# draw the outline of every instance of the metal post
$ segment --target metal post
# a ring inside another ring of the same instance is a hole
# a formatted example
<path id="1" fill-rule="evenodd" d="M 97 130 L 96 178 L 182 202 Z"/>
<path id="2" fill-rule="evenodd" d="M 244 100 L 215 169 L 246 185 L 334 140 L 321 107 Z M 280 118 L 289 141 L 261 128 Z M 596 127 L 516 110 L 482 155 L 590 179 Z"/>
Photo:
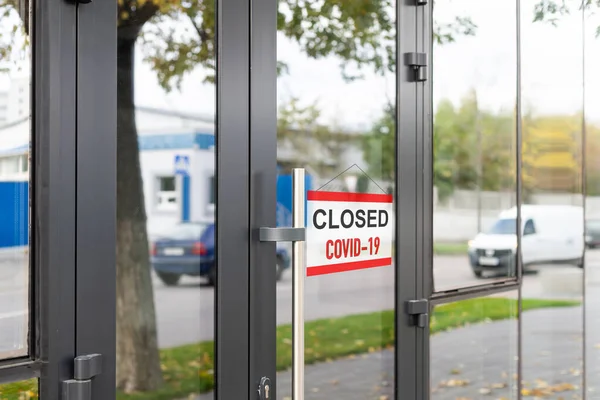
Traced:
<path id="1" fill-rule="evenodd" d="M 292 335 L 293 347 L 292 388 L 293 396 L 293 400 L 304 400 L 304 285 L 305 263 L 305 242 L 301 241 L 294 241 L 292 245 L 293 293 L 293 331 Z M 292 228 L 303 228 L 305 225 L 305 173 L 304 169 L 298 168 L 292 171 L 293 180 L 292 207 Z"/>

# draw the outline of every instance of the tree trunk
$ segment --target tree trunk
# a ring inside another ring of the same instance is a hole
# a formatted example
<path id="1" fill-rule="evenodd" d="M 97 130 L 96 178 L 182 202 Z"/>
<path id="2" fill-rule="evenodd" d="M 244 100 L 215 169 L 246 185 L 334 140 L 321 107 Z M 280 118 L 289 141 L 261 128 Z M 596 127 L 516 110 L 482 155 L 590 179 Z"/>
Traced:
<path id="1" fill-rule="evenodd" d="M 154 390 L 163 384 L 158 348 L 156 321 L 146 225 L 146 213 L 140 164 L 134 102 L 134 60 L 135 38 L 125 38 L 120 35 L 118 40 L 117 161 L 117 299 L 117 387 L 126 392 Z"/>

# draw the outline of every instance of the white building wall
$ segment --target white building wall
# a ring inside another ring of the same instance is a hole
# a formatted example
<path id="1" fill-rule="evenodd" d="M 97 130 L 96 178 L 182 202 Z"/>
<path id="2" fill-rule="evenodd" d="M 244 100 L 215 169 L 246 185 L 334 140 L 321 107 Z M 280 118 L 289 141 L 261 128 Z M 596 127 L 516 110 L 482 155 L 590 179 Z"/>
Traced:
<path id="1" fill-rule="evenodd" d="M 8 97 L 11 100 L 8 102 L 7 115 L 7 121 L 9 122 L 27 118 L 30 114 L 30 77 L 27 70 L 11 76 L 11 83 L 9 88 Z"/>
<path id="2" fill-rule="evenodd" d="M 158 178 L 162 176 L 174 176 L 174 155 L 179 154 L 191 156 L 193 149 L 187 150 L 150 150 L 140 151 L 140 162 L 142 173 L 145 203 L 148 222 L 148 233 L 151 238 L 162 231 L 166 226 L 170 226 L 180 221 L 181 217 L 181 211 L 179 207 L 173 210 L 160 210 L 158 206 L 157 195 L 159 189 L 158 184 Z M 181 204 L 181 199 L 178 199 L 178 204 Z"/>
<path id="3" fill-rule="evenodd" d="M 182 200 L 181 196 L 182 190 L 181 179 L 177 178 L 178 207 L 173 210 L 165 210 L 160 208 L 157 201 L 158 185 L 158 178 L 162 176 L 174 176 L 174 160 L 176 155 L 182 155 L 190 157 L 190 221 L 214 221 L 214 205 L 210 205 L 211 179 L 215 173 L 215 158 L 214 151 L 210 150 L 182 149 L 168 149 L 166 150 L 145 150 L 140 153 L 140 157 L 146 209 L 147 213 L 149 235 L 153 237 L 160 233 L 165 227 L 178 223 L 181 219 L 182 211 Z"/>
<path id="4" fill-rule="evenodd" d="M 8 91 L 0 91 L 0 127 L 4 125 L 8 122 L 8 106 L 9 96 Z"/>
<path id="5" fill-rule="evenodd" d="M 173 111 L 161 110 L 143 107 L 136 107 L 136 122 L 139 136 L 162 134 L 171 134 L 201 132 L 203 133 L 214 134 L 214 117 L 179 114 Z"/>
<path id="6" fill-rule="evenodd" d="M 28 118 L 24 118 L 20 120 L 10 122 L 0 127 L 0 151 L 10 150 L 28 145 L 30 136 L 30 124 Z"/>

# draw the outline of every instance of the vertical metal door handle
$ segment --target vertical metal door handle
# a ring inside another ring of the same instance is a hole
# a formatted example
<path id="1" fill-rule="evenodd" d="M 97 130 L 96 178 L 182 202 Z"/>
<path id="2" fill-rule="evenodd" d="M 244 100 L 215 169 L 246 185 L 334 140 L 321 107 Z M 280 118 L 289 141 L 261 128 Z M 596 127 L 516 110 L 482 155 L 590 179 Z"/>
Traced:
<path id="1" fill-rule="evenodd" d="M 304 285 L 305 263 L 305 241 L 296 241 L 292 243 L 293 295 L 293 311 L 292 309 L 293 324 L 292 339 L 293 345 L 292 386 L 293 400 L 304 400 Z M 293 180 L 292 181 L 292 228 L 303 228 L 305 225 L 305 169 L 297 168 L 292 171 Z"/>

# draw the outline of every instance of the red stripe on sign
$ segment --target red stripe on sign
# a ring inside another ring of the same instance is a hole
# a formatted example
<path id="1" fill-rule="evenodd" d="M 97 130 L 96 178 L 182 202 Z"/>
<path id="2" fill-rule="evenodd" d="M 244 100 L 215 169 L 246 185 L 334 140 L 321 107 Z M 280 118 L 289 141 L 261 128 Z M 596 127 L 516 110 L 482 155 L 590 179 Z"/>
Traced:
<path id="1" fill-rule="evenodd" d="M 393 195 L 381 194 L 356 193 L 342 192 L 311 191 L 310 191 L 307 192 L 307 199 L 310 201 L 328 201 L 351 202 L 362 202 L 393 203 Z"/>
<path id="2" fill-rule="evenodd" d="M 379 267 L 388 266 L 392 264 L 392 257 L 388 258 L 384 258 L 369 260 L 343 263 L 328 265 L 309 267 L 307 269 L 307 276 L 312 276 L 328 274 L 358 270 Z"/>

